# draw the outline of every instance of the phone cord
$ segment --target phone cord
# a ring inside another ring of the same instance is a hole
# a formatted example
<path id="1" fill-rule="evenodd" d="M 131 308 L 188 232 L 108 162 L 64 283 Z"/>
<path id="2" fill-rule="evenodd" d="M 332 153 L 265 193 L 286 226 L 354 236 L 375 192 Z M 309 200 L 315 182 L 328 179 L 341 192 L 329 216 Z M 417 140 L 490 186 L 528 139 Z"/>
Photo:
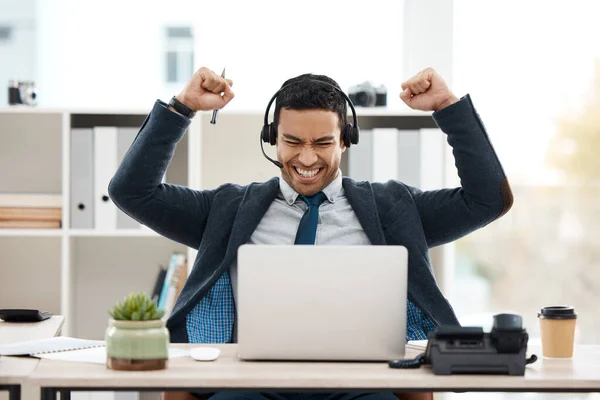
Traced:
<path id="1" fill-rule="evenodd" d="M 394 360 L 390 360 L 388 363 L 390 367 L 395 368 L 403 369 L 418 368 L 424 363 L 425 359 L 425 353 L 421 353 L 413 359 Z"/>
<path id="2" fill-rule="evenodd" d="M 538 359 L 536 355 L 534 354 L 532 355 L 528 358 L 526 360 L 526 366 L 527 364 L 531 364 L 533 363 Z"/>

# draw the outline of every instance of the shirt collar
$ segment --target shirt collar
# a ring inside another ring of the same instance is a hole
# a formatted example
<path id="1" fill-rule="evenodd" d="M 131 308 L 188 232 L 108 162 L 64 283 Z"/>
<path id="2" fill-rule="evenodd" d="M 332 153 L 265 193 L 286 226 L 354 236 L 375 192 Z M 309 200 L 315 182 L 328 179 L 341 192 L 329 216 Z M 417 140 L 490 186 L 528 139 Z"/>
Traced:
<path id="1" fill-rule="evenodd" d="M 322 190 L 326 196 L 328 201 L 335 204 L 336 199 L 341 195 L 342 189 L 342 175 L 341 170 L 338 169 L 337 177 L 327 186 Z M 290 205 L 294 204 L 297 199 L 299 194 L 280 176 L 279 181 L 280 190 L 287 203 Z"/>

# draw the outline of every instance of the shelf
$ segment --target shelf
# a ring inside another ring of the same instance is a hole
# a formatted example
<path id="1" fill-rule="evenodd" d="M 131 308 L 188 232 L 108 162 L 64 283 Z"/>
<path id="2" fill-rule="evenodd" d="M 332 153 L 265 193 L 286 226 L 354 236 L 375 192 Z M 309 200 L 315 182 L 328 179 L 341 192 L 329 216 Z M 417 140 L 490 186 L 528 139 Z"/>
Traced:
<path id="1" fill-rule="evenodd" d="M 0 229 L 0 237 L 57 237 L 62 235 L 64 231 L 61 229 Z"/>
<path id="2" fill-rule="evenodd" d="M 72 237 L 159 237 L 160 235 L 153 231 L 146 229 L 134 229 L 112 230 L 105 231 L 89 229 L 72 229 L 68 231 L 68 235 Z"/>

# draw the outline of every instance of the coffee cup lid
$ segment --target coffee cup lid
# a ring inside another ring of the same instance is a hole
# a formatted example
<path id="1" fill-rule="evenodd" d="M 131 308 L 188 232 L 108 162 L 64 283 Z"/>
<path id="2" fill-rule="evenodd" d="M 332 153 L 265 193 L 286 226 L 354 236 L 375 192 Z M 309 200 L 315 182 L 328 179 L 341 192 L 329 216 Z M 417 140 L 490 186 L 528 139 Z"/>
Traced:
<path id="1" fill-rule="evenodd" d="M 572 306 L 548 306 L 542 308 L 540 312 L 538 313 L 538 317 L 542 318 L 553 319 L 577 319 L 577 314 Z"/>

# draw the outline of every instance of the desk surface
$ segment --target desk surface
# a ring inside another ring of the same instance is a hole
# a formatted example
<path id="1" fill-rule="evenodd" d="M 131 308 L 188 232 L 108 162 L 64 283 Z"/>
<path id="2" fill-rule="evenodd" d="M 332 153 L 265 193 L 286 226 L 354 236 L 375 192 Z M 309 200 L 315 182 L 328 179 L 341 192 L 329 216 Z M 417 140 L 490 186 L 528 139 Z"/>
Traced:
<path id="1" fill-rule="evenodd" d="M 55 316 L 44 321 L 32 323 L 8 323 L 0 320 L 0 345 L 5 345 L 23 341 L 44 339 L 56 336 L 60 330 L 64 322 L 64 316 Z M 40 360 L 36 358 L 26 357 L 20 357 L 0 356 L 0 384 L 19 384 L 34 371 Z"/>
<path id="2" fill-rule="evenodd" d="M 573 360 L 543 359 L 539 348 L 531 348 L 530 352 L 540 357 L 536 363 L 528 366 L 525 377 L 479 375 L 445 376 L 436 376 L 427 368 L 400 370 L 389 368 L 387 363 L 312 362 L 250 362 L 237 360 L 236 345 L 218 345 L 222 350 L 220 358 L 213 362 L 197 362 L 188 357 L 170 359 L 168 370 L 141 372 L 112 371 L 100 364 L 89 364 L 43 359 L 30 377 L 33 384 L 46 387 L 80 388 L 143 389 L 157 388 L 186 389 L 237 389 L 268 390 L 321 389 L 396 390 L 401 391 L 416 390 L 449 391 L 454 390 L 477 391 L 600 391 L 600 346 L 577 346 Z M 417 351 L 409 350 L 407 356 L 416 355 Z M 195 345 L 179 345 L 185 349 Z"/>

